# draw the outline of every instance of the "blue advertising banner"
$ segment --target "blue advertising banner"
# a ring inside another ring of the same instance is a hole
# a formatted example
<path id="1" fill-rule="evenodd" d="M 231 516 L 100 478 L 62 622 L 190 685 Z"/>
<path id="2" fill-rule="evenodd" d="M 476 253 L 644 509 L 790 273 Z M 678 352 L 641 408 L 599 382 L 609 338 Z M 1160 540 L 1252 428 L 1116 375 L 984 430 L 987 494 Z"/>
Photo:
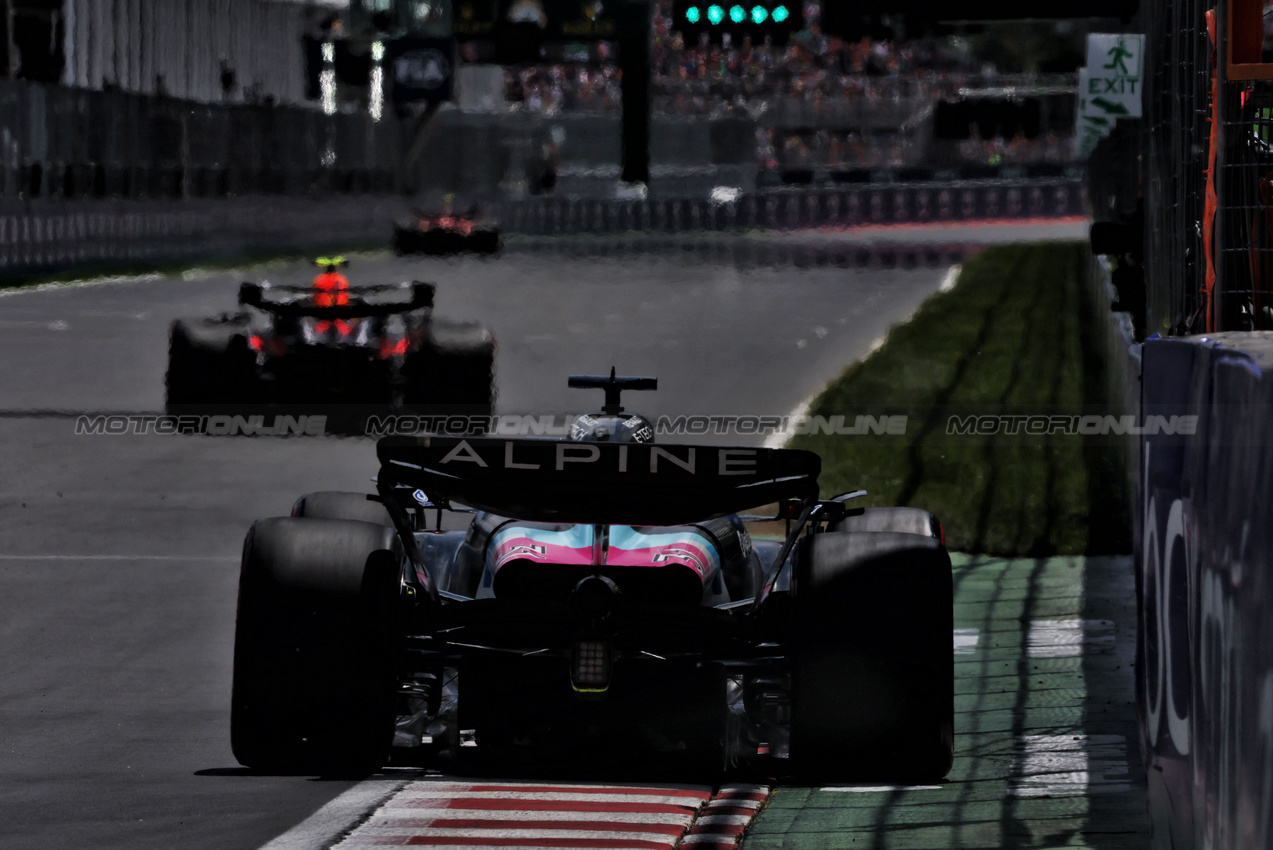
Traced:
<path id="1" fill-rule="evenodd" d="M 1273 846 L 1273 579 L 1269 567 L 1273 560 L 1273 432 L 1269 427 L 1273 403 L 1273 343 L 1250 334 L 1222 335 L 1206 339 L 1147 341 L 1144 347 L 1143 415 L 1198 415 L 1198 428 L 1193 436 L 1158 434 L 1142 437 L 1136 552 L 1139 628 L 1137 677 L 1139 719 L 1148 777 L 1155 848 L 1253 848 Z"/>

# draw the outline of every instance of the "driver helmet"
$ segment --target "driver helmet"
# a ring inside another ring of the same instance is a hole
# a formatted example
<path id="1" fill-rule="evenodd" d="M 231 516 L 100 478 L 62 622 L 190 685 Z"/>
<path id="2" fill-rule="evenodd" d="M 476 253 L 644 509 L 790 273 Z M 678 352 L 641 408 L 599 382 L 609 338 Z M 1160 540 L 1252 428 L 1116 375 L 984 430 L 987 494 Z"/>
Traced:
<path id="1" fill-rule="evenodd" d="M 348 260 L 343 256 L 338 255 L 331 257 L 319 257 L 314 260 L 314 265 L 326 272 L 332 272 L 344 266 L 348 265 Z"/>
<path id="2" fill-rule="evenodd" d="M 651 423 L 644 417 L 638 414 L 621 413 L 617 414 L 599 413 L 591 413 L 578 416 L 572 423 L 568 437 L 569 441 L 598 442 L 654 443 L 654 433 Z"/>

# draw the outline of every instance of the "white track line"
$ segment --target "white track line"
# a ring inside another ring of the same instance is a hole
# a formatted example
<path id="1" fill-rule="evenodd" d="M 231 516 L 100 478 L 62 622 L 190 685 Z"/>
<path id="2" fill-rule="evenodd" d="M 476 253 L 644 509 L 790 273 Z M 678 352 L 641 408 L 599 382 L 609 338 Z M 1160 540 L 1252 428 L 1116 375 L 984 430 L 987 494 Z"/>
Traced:
<path id="1" fill-rule="evenodd" d="M 944 786 L 936 785 L 845 785 L 843 786 L 831 786 L 821 787 L 819 791 L 828 792 L 861 793 L 888 793 L 906 791 L 939 790 Z"/>
<path id="2" fill-rule="evenodd" d="M 29 293 L 43 292 L 58 289 L 75 289 L 120 284 L 133 284 L 151 282 L 162 280 L 162 276 L 156 273 L 130 276 L 115 276 L 87 279 L 60 281 L 52 281 L 41 284 L 0 288 L 0 297 L 5 297 Z"/>
<path id="3" fill-rule="evenodd" d="M 812 402 L 821 391 L 821 387 L 816 392 L 798 404 L 788 415 L 788 422 L 794 422 L 807 415 Z M 783 430 L 771 434 L 764 440 L 763 447 L 769 449 L 781 449 L 786 443 L 791 435 Z"/>
<path id="4" fill-rule="evenodd" d="M 962 267 L 961 265 L 955 264 L 948 269 L 939 287 L 939 292 L 947 292 L 954 288 L 958 280 Z"/>
<path id="5" fill-rule="evenodd" d="M 812 402 L 826 386 L 820 388 L 796 406 L 788 415 L 788 422 L 795 423 L 799 418 L 807 416 Z M 957 281 L 962 265 L 956 264 L 948 268 L 940 283 L 938 291 L 945 292 L 953 288 Z M 792 435 L 786 432 L 776 432 L 767 436 L 762 447 L 769 449 L 780 449 L 785 445 Z M 869 357 L 885 344 L 887 338 L 886 334 L 872 341 L 867 351 L 860 360 L 864 360 Z"/>
<path id="6" fill-rule="evenodd" d="M 259 850 L 316 850 L 329 847 L 372 811 L 417 776 L 413 772 L 409 775 L 365 780 L 334 799 L 301 823 L 262 846 Z"/>
<path id="7" fill-rule="evenodd" d="M 86 555 L 40 555 L 0 554 L 0 561 L 157 561 L 239 561 L 242 556 L 154 555 L 104 555 L 100 554 Z"/>

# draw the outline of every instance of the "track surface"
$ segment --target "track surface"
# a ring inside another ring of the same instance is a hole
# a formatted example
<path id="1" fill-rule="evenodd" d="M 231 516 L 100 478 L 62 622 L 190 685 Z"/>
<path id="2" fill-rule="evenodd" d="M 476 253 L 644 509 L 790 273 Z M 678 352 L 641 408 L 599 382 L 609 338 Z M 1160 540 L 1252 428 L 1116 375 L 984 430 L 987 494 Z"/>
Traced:
<path id="1" fill-rule="evenodd" d="M 228 748 L 228 704 L 238 549 L 252 519 L 285 513 L 302 491 L 364 488 L 375 467 L 371 442 L 363 440 L 123 436 L 75 437 L 74 418 L 80 412 L 157 412 L 161 406 L 167 324 L 173 317 L 231 310 L 240 273 L 192 273 L 180 278 L 59 287 L 0 296 L 0 430 L 6 445 L 0 482 L 0 747 L 0 847 L 257 848 L 355 785 L 354 781 L 250 775 L 236 766 Z M 660 390 L 629 406 L 650 413 L 785 413 L 805 399 L 936 289 L 946 269 L 883 270 L 740 267 L 678 252 L 586 258 L 521 251 L 516 245 L 497 261 L 411 262 L 381 256 L 357 258 L 350 277 L 370 281 L 416 277 L 438 281 L 438 313 L 482 320 L 497 332 L 499 407 L 502 412 L 567 412 L 600 401 L 564 387 L 566 373 L 617 366 L 621 372 L 659 374 Z M 295 263 L 254 270 L 280 284 L 305 282 L 312 270 Z"/>
<path id="2" fill-rule="evenodd" d="M 227 745 L 230 666 L 239 547 L 253 518 L 286 513 L 299 493 L 320 489 L 363 490 L 376 467 L 370 440 L 73 436 L 78 412 L 161 410 L 168 324 L 173 317 L 232 310 L 239 273 L 194 274 L 179 278 L 25 291 L 0 298 L 0 430 L 7 448 L 0 466 L 0 730 L 0 845 L 9 848 L 255 848 L 291 827 L 355 783 L 300 777 L 250 776 L 237 767 Z M 892 324 L 905 318 L 941 282 L 944 267 L 891 271 L 750 269 L 655 255 L 578 260 L 513 251 L 494 261 L 410 262 L 382 256 L 356 258 L 350 272 L 355 281 L 422 277 L 438 281 L 438 314 L 479 319 L 494 327 L 500 346 L 497 362 L 500 410 L 575 411 L 601 401 L 564 386 L 567 373 L 617 367 L 623 372 L 660 375 L 660 391 L 642 396 L 644 410 L 657 412 L 787 412 L 861 353 Z M 294 263 L 252 270 L 278 283 L 307 281 L 313 269 Z"/>

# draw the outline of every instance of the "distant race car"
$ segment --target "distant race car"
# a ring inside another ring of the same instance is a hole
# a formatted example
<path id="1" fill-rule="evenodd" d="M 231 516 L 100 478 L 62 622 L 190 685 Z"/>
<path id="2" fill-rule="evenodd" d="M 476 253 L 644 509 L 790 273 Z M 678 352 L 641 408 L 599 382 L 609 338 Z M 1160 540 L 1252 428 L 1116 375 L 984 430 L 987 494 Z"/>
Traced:
<path id="1" fill-rule="evenodd" d="M 165 399 L 170 413 L 211 405 L 356 405 L 398 407 L 405 405 L 448 405 L 475 416 L 488 415 L 492 410 L 494 341 L 491 331 L 474 322 L 444 322 L 432 316 L 434 285 L 420 282 L 351 287 L 330 268 L 316 279 L 315 287 L 244 283 L 239 287 L 239 311 L 209 318 L 179 319 L 171 324 Z M 335 279 L 338 285 L 322 289 L 324 278 Z"/>
<path id="2" fill-rule="evenodd" d="M 428 764 L 443 756 L 488 755 L 538 766 L 649 759 L 719 770 L 767 759 L 766 770 L 841 779 L 928 782 L 946 775 L 953 759 L 952 578 L 941 526 L 930 513 L 912 508 L 850 508 L 845 497 L 818 497 L 819 456 L 799 450 L 654 444 L 648 421 L 619 407 L 620 390 L 654 388 L 654 378 L 617 377 L 572 376 L 571 386 L 605 388 L 606 407 L 578 419 L 567 440 L 392 436 L 380 439 L 376 495 L 318 491 L 299 498 L 290 517 L 257 520 L 247 535 L 242 559 L 233 678 L 231 731 L 234 756 L 251 769 L 288 771 L 370 770 L 389 761 Z M 472 517 L 460 530 L 442 530 L 446 512 Z M 757 504 L 771 506 L 763 517 L 737 513 Z"/>
<path id="3" fill-rule="evenodd" d="M 441 255 L 463 253 L 494 254 L 499 252 L 501 245 L 501 233 L 498 225 L 482 221 L 474 210 L 467 214 L 453 213 L 426 214 L 418 211 L 412 218 L 398 222 L 395 226 L 393 248 L 397 254 L 416 254 Z"/>

